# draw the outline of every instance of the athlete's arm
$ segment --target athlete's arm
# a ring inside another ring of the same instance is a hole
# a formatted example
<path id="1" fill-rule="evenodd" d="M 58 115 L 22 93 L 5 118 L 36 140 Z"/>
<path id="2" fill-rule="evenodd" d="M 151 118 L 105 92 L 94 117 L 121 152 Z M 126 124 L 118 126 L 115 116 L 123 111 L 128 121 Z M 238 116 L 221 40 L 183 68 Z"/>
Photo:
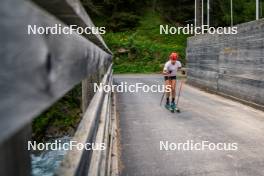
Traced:
<path id="1" fill-rule="evenodd" d="M 167 70 L 163 70 L 163 75 L 167 76 L 168 74 L 169 76 L 169 72 Z"/>
<path id="2" fill-rule="evenodd" d="M 165 63 L 163 71 L 163 75 L 165 75 L 165 76 L 169 75 L 168 66 L 168 65 L 169 64 Z"/>
<path id="3" fill-rule="evenodd" d="M 182 67 L 182 65 L 180 61 L 177 61 L 178 69 L 179 71 Z"/>

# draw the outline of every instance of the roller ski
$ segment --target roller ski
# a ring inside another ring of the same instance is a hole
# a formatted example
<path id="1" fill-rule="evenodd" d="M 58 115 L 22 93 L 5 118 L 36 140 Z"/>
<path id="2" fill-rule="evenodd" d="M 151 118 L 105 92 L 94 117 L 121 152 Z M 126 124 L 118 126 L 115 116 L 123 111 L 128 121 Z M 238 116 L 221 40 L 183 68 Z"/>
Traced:
<path id="1" fill-rule="evenodd" d="M 172 112 L 173 113 L 177 112 L 180 113 L 180 109 L 176 107 L 176 105 L 173 101 L 171 104 L 167 103 L 165 104 L 165 108 Z"/>
<path id="2" fill-rule="evenodd" d="M 165 106 L 165 108 L 169 110 L 169 111 L 173 111 L 172 110 L 170 103 L 166 103 Z"/>
<path id="3" fill-rule="evenodd" d="M 178 112 L 179 113 L 180 112 L 179 107 L 178 109 L 176 105 L 173 101 L 171 104 L 171 112 L 173 113 Z"/>

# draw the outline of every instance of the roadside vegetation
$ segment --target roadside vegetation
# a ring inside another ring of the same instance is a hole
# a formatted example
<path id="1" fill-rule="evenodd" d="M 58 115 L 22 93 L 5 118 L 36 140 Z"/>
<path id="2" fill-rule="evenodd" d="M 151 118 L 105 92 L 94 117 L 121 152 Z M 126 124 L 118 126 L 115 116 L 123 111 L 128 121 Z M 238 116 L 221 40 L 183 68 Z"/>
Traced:
<path id="1" fill-rule="evenodd" d="M 180 35 L 160 34 L 160 25 L 162 24 L 166 25 L 167 23 L 163 21 L 158 12 L 154 12 L 149 9 L 139 20 L 139 25 L 132 30 L 117 32 L 108 32 L 103 36 L 107 44 L 110 48 L 114 54 L 114 73 L 143 73 L 160 72 L 162 69 L 164 63 L 168 60 L 168 56 L 172 51 L 176 51 L 180 53 L 182 63 L 185 63 L 185 55 L 186 41 L 188 36 L 182 34 Z"/>
<path id="2" fill-rule="evenodd" d="M 36 118 L 34 120 L 32 124 L 32 139 L 36 141 L 41 142 L 46 141 L 53 138 L 57 138 L 65 136 L 72 136 L 74 133 L 81 119 L 81 86 L 80 84 L 76 86 L 69 92 L 51 107 Z"/>

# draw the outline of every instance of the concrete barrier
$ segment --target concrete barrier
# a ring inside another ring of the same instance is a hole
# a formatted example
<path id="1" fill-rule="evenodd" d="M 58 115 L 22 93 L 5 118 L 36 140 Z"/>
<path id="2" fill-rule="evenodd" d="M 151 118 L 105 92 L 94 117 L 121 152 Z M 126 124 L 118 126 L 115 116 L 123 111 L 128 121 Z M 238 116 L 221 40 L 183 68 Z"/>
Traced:
<path id="1" fill-rule="evenodd" d="M 263 109 L 264 105 L 264 19 L 259 20 L 237 25 L 238 29 L 238 34 L 228 35 L 200 35 L 189 38 L 187 44 L 187 55 L 188 83 L 192 85 L 234 98 L 251 105 Z"/>

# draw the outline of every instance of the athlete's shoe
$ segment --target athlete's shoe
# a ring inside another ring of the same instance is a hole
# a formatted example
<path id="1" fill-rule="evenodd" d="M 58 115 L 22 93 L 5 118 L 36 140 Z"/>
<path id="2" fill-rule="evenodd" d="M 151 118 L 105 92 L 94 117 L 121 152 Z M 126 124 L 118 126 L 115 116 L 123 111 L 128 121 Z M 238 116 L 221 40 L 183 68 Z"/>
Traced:
<path id="1" fill-rule="evenodd" d="M 171 102 L 171 103 L 170 107 L 171 105 L 171 109 L 175 109 L 176 107 L 176 106 L 175 102 Z"/>
<path id="2" fill-rule="evenodd" d="M 165 108 L 170 109 L 171 106 L 169 102 L 166 102 L 165 107 Z"/>

